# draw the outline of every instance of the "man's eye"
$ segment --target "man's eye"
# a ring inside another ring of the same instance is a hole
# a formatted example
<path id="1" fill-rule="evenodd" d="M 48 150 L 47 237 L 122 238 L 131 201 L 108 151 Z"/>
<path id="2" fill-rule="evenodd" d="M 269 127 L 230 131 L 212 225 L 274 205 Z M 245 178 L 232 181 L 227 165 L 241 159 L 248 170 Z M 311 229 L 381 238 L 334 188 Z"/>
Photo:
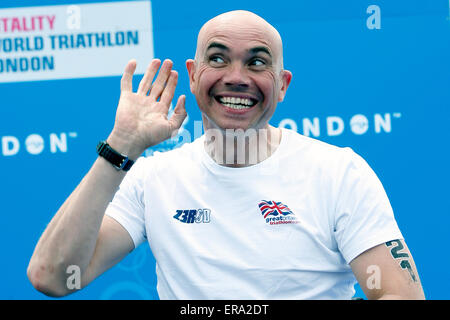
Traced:
<path id="1" fill-rule="evenodd" d="M 223 59 L 219 56 L 212 56 L 211 58 L 210 56 L 210 61 L 217 64 L 221 64 L 225 63 L 224 59 Z"/>
<path id="2" fill-rule="evenodd" d="M 264 66 L 266 64 L 264 60 L 260 59 L 253 59 L 250 63 L 251 66 Z"/>

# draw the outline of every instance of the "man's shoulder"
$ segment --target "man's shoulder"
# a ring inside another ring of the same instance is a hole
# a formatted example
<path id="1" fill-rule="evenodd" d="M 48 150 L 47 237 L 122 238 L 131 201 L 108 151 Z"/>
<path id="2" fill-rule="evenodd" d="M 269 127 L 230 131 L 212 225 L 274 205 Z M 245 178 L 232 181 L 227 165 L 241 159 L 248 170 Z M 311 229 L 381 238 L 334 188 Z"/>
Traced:
<path id="1" fill-rule="evenodd" d="M 327 172 L 335 178 L 339 176 L 353 178 L 373 176 L 373 171 L 368 162 L 358 153 L 348 146 L 342 147 L 338 146 L 322 141 L 293 132 L 291 135 L 290 141 L 292 141 L 291 148 L 296 151 L 296 158 L 309 169 L 317 169 L 323 173 Z"/>
<path id="2" fill-rule="evenodd" d="M 331 176 L 335 177 L 339 175 L 345 175 L 348 170 L 362 174 L 371 170 L 369 165 L 366 160 L 349 146 L 338 146 L 310 137 L 305 136 L 289 129 L 288 136 L 288 141 L 286 150 L 283 160 L 294 165 L 313 171 L 319 170 L 322 173 L 327 173 Z"/>
<path id="3" fill-rule="evenodd" d="M 309 157 L 332 160 L 336 157 L 348 157 L 354 154 L 353 150 L 349 146 L 343 147 L 339 146 L 323 141 L 319 140 L 315 138 L 303 135 L 297 132 L 292 130 L 284 129 L 284 131 L 288 136 L 288 148 L 295 152 L 299 152 L 304 157 Z"/>

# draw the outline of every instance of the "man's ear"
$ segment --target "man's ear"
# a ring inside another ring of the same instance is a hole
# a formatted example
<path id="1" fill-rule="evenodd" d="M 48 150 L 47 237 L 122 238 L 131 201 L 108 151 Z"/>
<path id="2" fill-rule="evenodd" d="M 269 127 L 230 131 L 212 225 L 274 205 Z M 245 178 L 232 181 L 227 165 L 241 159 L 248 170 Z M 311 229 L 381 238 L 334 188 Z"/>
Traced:
<path id="1" fill-rule="evenodd" d="M 290 71 L 286 70 L 282 70 L 280 74 L 280 77 L 282 82 L 282 86 L 280 89 L 278 98 L 278 102 L 282 102 L 283 101 L 290 83 L 292 78 L 292 74 Z"/>
<path id="2" fill-rule="evenodd" d="M 192 93 L 195 94 L 195 89 L 196 83 L 195 74 L 196 64 L 194 60 L 190 59 L 189 58 L 186 62 L 186 65 L 189 77 L 191 94 Z"/>

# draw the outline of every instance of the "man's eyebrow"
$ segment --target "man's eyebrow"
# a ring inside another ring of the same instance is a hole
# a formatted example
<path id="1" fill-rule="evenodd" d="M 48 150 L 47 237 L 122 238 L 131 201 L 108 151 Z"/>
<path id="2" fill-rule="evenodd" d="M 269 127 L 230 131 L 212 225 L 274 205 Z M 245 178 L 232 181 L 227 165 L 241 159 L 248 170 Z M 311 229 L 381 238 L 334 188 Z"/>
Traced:
<path id="1" fill-rule="evenodd" d="M 223 44 L 217 42 L 213 42 L 209 44 L 206 50 L 207 51 L 213 48 L 217 48 L 222 50 L 229 51 L 229 48 Z"/>
<path id="2" fill-rule="evenodd" d="M 260 46 L 252 48 L 248 51 L 252 54 L 255 54 L 260 52 L 264 52 L 265 53 L 271 57 L 272 57 L 272 55 L 270 51 L 267 47 L 263 46 Z"/>
<path id="3" fill-rule="evenodd" d="M 253 55 L 254 55 L 260 52 L 263 52 L 272 57 L 272 55 L 270 49 L 265 46 L 259 46 L 249 49 L 248 52 Z M 206 51 L 215 48 L 226 51 L 230 51 L 230 49 L 225 45 L 221 43 L 217 42 L 212 42 L 207 46 Z"/>

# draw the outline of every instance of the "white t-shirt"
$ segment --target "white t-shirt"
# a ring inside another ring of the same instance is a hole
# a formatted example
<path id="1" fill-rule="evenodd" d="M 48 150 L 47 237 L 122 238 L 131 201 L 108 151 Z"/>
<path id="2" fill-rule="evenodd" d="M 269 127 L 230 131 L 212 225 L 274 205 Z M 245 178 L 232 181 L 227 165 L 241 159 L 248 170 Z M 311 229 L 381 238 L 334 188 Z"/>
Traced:
<path id="1" fill-rule="evenodd" d="M 350 299 L 354 294 L 355 279 L 349 264 L 359 254 L 379 244 L 402 237 L 394 217 L 391 206 L 381 183 L 366 162 L 349 148 L 339 148 L 283 128 L 281 143 L 271 157 L 255 165 L 242 168 L 231 168 L 216 164 L 205 151 L 202 137 L 177 149 L 138 160 L 124 179 L 106 213 L 115 219 L 128 231 L 137 247 L 147 239 L 156 260 L 157 288 L 160 299 Z"/>

